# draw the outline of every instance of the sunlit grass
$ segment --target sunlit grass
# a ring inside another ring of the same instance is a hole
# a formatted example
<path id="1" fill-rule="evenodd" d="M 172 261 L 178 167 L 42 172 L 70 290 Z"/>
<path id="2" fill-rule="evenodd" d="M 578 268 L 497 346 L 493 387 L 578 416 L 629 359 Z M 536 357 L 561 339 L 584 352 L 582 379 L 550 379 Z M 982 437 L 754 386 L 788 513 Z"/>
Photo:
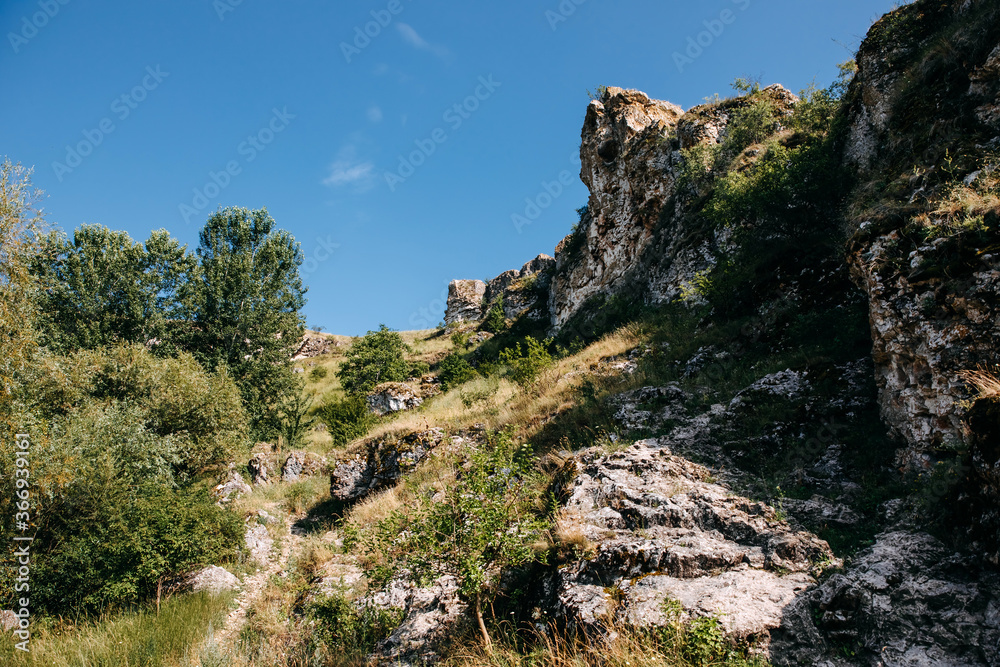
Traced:
<path id="1" fill-rule="evenodd" d="M 198 652 L 205 643 L 210 627 L 221 628 L 233 599 L 231 595 L 213 597 L 204 593 L 174 596 L 163 602 L 158 616 L 155 609 L 109 614 L 98 620 L 75 623 L 67 620 L 41 619 L 33 625 L 28 654 L 16 649 L 14 645 L 18 638 L 6 635 L 0 640 L 0 664 L 16 667 L 179 667 L 199 664 Z"/>

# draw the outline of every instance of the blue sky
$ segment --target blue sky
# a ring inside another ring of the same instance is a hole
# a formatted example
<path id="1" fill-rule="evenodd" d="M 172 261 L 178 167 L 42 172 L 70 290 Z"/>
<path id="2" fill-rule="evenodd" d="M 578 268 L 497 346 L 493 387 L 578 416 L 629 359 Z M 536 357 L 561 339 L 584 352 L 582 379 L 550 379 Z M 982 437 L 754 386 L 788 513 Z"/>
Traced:
<path id="1" fill-rule="evenodd" d="M 893 7 L 892 0 L 711 0 L 706 2 L 565 0 L 470 3 L 387 0 L 351 3 L 314 0 L 109 0 L 99 3 L 78 0 L 0 1 L 0 77 L 8 93 L 0 111 L 0 153 L 35 169 L 35 185 L 45 190 L 49 222 L 69 231 L 87 222 L 126 230 L 138 241 L 162 227 L 194 248 L 204 219 L 219 206 L 264 207 L 301 242 L 306 260 L 307 322 L 337 333 L 359 334 L 383 322 L 397 329 L 431 328 L 442 318 L 447 282 L 454 278 L 488 278 L 552 249 L 569 230 L 588 195 L 579 178 L 579 136 L 590 90 L 606 84 L 637 89 L 688 108 L 714 93 L 729 94 L 732 79 L 745 74 L 798 91 L 813 81 L 826 86 L 836 75 L 836 63 L 849 59 L 873 20 Z M 512 217 L 527 213 L 534 219 L 517 226 Z"/>

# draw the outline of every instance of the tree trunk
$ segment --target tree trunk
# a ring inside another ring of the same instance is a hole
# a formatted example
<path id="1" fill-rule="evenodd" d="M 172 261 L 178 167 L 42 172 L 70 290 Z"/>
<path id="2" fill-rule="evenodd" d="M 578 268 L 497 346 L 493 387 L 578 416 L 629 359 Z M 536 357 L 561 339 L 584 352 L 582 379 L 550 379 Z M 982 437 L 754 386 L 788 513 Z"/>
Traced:
<path id="1" fill-rule="evenodd" d="M 478 592 L 474 600 L 476 616 L 485 647 L 488 654 L 492 654 L 492 642 L 486 627 L 485 624 L 482 612 L 481 596 Z"/>
<path id="2" fill-rule="evenodd" d="M 157 616 L 159 616 L 160 610 L 161 597 L 162 589 L 163 578 L 161 575 L 157 582 L 157 589 L 156 604 Z"/>

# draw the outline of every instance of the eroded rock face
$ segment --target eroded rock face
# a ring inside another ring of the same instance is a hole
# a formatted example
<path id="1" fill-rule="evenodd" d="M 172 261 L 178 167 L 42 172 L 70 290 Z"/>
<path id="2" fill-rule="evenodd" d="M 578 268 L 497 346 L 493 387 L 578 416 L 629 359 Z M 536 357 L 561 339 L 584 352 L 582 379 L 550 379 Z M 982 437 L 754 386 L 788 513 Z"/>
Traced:
<path id="1" fill-rule="evenodd" d="M 313 453 L 297 450 L 293 450 L 289 454 L 282 466 L 282 480 L 286 482 L 295 482 L 304 477 L 312 476 L 325 471 L 327 461 L 322 457 Z"/>
<path id="2" fill-rule="evenodd" d="M 352 502 L 364 497 L 372 492 L 395 484 L 403 475 L 411 471 L 436 447 L 445 439 L 443 428 L 434 428 L 427 431 L 409 434 L 399 439 L 392 437 L 366 442 L 364 455 L 359 453 L 334 465 L 331 475 L 331 496 L 335 499 L 346 502 Z"/>
<path id="3" fill-rule="evenodd" d="M 213 489 L 212 493 L 219 503 L 226 503 L 252 492 L 252 487 L 246 483 L 242 476 L 231 468 L 227 473 L 223 481 Z"/>
<path id="4" fill-rule="evenodd" d="M 917 2 L 896 9 L 873 26 L 857 55 L 858 71 L 851 88 L 845 161 L 865 178 L 898 178 L 901 163 L 914 174 L 895 196 L 897 211 L 882 219 L 861 222 L 849 248 L 848 259 L 855 282 L 867 292 L 883 418 L 909 445 L 899 453 L 899 465 L 920 471 L 931 465 L 941 447 L 963 441 L 963 402 L 970 396 L 958 372 L 997 361 L 1000 314 L 1000 256 L 990 248 L 980 248 L 967 236 L 931 232 L 929 242 L 913 232 L 915 203 L 942 197 L 941 174 L 954 154 L 987 155 L 1000 141 L 1000 51 L 995 42 L 979 36 L 997 33 L 1000 17 L 996 4 L 978 0 L 949 2 Z M 968 167 L 950 177 L 974 188 L 984 169 Z M 930 47 L 946 41 L 954 57 L 937 59 Z M 945 26 L 959 26 L 964 17 L 972 24 L 945 35 Z M 932 209 L 922 225 L 931 226 L 941 222 Z M 948 73 L 929 75 L 931 65 L 946 68 Z"/>
<path id="5" fill-rule="evenodd" d="M 833 665 L 1000 665 L 1000 581 L 996 573 L 983 572 L 968 557 L 952 552 L 934 538 L 924 533 L 896 530 L 880 534 L 874 546 L 856 555 L 847 571 L 836 574 L 786 608 L 780 631 L 772 633 L 771 659 L 778 665 L 818 664 Z M 855 655 L 849 659 L 842 658 L 845 648 Z"/>
<path id="6" fill-rule="evenodd" d="M 432 582 L 430 586 L 420 587 L 408 581 L 394 580 L 383 590 L 369 596 L 370 601 L 380 608 L 404 610 L 405 617 L 401 625 L 377 647 L 374 657 L 379 664 L 390 664 L 402 666 L 438 664 L 442 659 L 442 651 L 452 641 L 461 635 L 469 617 L 467 605 L 458 598 L 458 581 L 453 576 L 444 576 Z"/>
<path id="7" fill-rule="evenodd" d="M 380 416 L 396 412 L 408 410 L 415 408 L 422 404 L 423 399 L 417 395 L 413 388 L 404 383 L 391 382 L 381 384 L 375 387 L 373 392 L 366 397 L 367 404 L 374 413 Z"/>
<path id="8" fill-rule="evenodd" d="M 445 322 L 449 324 L 456 322 L 477 322 L 483 319 L 495 301 L 502 296 L 505 318 L 514 319 L 524 314 L 537 319 L 547 319 L 547 290 L 552 271 L 555 266 L 555 259 L 545 254 L 540 254 L 517 270 L 507 271 L 487 282 L 468 280 L 456 280 L 450 283 Z"/>
<path id="9" fill-rule="evenodd" d="M 814 574 L 823 565 L 837 563 L 826 542 L 779 519 L 772 507 L 740 497 L 710 480 L 707 469 L 676 456 L 657 440 L 645 440 L 610 455 L 598 449 L 586 450 L 575 459 L 576 473 L 568 488 L 569 498 L 559 525 L 563 531 L 575 531 L 593 545 L 594 555 L 559 569 L 556 579 L 557 613 L 573 625 L 597 626 L 610 614 L 641 626 L 667 623 L 665 607 L 668 600 L 679 601 L 688 615 L 718 615 L 729 633 L 742 637 L 763 636 L 780 625 L 784 608 L 815 584 Z"/>
<path id="10" fill-rule="evenodd" d="M 482 306 L 487 284 L 480 280 L 454 280 L 449 284 L 445 320 L 446 324 L 470 321 L 475 322 L 480 320 L 482 316 Z"/>
<path id="11" fill-rule="evenodd" d="M 609 87 L 601 99 L 589 103 L 581 138 L 581 178 L 591 192 L 586 213 L 575 233 L 562 241 L 556 249 L 557 265 L 548 300 L 552 327 L 561 328 L 591 297 L 626 292 L 659 304 L 676 298 L 699 274 L 714 266 L 719 248 L 727 246 L 729 233 L 723 229 L 699 239 L 692 235 L 685 219 L 686 198 L 676 190 L 683 159 L 680 151 L 700 143 L 719 143 L 725 139 L 728 123 L 747 102 L 742 98 L 696 107 L 686 113 L 678 106 L 651 98 L 639 91 Z M 778 84 L 761 91 L 773 101 L 779 114 L 788 115 L 799 99 Z"/>

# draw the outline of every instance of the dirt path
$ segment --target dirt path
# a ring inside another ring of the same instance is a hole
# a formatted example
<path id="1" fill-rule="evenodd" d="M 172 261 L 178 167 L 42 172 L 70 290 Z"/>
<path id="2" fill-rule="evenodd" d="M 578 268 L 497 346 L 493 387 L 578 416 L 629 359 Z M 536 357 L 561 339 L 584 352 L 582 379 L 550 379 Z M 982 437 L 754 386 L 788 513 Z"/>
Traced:
<path id="1" fill-rule="evenodd" d="M 302 541 L 302 531 L 294 526 L 295 518 L 283 512 L 279 513 L 275 505 L 267 508 L 274 516 L 283 522 L 285 529 L 281 537 L 281 549 L 277 552 L 272 545 L 268 564 L 253 574 L 248 575 L 241 581 L 241 591 L 237 599 L 237 607 L 230 612 L 222 629 L 216 633 L 215 640 L 222 649 L 230 652 L 235 648 L 241 630 L 246 620 L 248 610 L 256 603 L 267 586 L 269 579 L 287 569 L 290 556 L 300 548 Z"/>

